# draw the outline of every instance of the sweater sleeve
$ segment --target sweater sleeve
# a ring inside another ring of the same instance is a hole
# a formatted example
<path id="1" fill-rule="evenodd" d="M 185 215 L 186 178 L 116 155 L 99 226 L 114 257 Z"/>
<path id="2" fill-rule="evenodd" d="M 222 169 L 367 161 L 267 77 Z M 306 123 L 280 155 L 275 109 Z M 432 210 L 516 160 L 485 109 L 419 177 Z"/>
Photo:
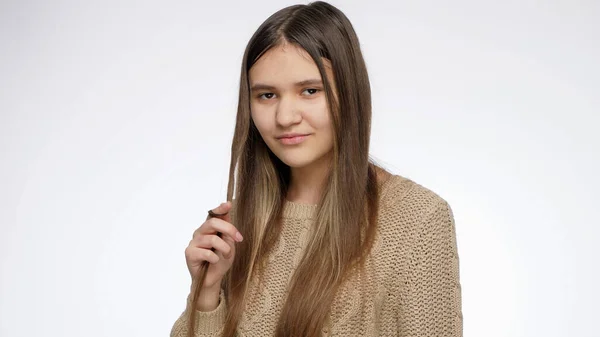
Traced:
<path id="1" fill-rule="evenodd" d="M 196 316 L 195 337 L 219 337 L 226 320 L 227 310 L 223 290 L 221 289 L 219 305 L 213 311 L 205 312 L 196 310 Z M 189 317 L 191 309 L 191 293 L 187 299 L 186 309 L 175 322 L 170 333 L 170 337 L 187 337 L 188 333 Z"/>
<path id="2" fill-rule="evenodd" d="M 410 256 L 408 271 L 399 309 L 398 326 L 398 335 L 409 337 L 461 337 L 463 333 L 462 328 L 461 288 L 459 278 L 459 266 L 454 218 L 451 208 L 443 199 L 439 198 L 432 205 L 418 228 Z"/>

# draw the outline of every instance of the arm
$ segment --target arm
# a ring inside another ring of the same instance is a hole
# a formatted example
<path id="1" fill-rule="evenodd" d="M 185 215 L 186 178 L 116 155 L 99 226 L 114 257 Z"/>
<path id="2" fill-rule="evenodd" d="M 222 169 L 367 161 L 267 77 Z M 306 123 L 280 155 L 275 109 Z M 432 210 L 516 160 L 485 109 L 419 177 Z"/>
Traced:
<path id="1" fill-rule="evenodd" d="M 219 296 L 220 300 L 218 306 L 212 311 L 207 312 L 196 310 L 196 337 L 215 337 L 220 336 L 223 327 L 225 323 L 227 312 L 223 291 L 222 290 Z M 191 308 L 191 294 L 187 299 L 186 309 L 175 322 L 171 330 L 170 337 L 187 337 L 189 320 L 188 319 Z"/>
<path id="2" fill-rule="evenodd" d="M 409 267 L 399 310 L 398 325 L 398 336 L 421 337 L 462 337 L 462 327 L 461 288 L 459 278 L 459 265 L 454 220 L 451 208 L 443 199 L 436 199 L 421 223 L 415 236 L 416 240 L 409 258 Z"/>
<path id="3" fill-rule="evenodd" d="M 191 317 L 194 314 L 194 337 L 215 337 L 220 336 L 225 325 L 227 314 L 227 307 L 224 292 L 222 288 L 223 276 L 231 266 L 235 253 L 235 242 L 242 241 L 234 238 L 239 233 L 231 223 L 231 219 L 234 218 L 235 208 L 235 199 L 231 202 L 227 202 L 210 211 L 206 221 L 194 233 L 192 240 L 186 249 L 186 262 L 192 278 L 192 282 L 187 300 L 186 309 L 173 324 L 170 334 L 171 337 L 188 337 Z M 192 308 L 192 296 L 197 285 L 194 281 L 194 275 L 198 275 L 201 265 L 207 261 L 206 254 L 201 253 L 212 246 L 211 251 L 219 254 L 218 262 L 210 263 L 204 284 L 207 288 L 202 289 L 199 300 L 195 308 Z M 218 248 L 215 244 L 214 239 L 224 242 L 230 246 L 230 256 L 225 257 L 226 250 L 223 249 L 222 245 Z M 214 236 L 210 244 L 205 240 L 208 235 Z M 212 280 L 207 286 L 207 282 L 211 276 Z M 218 233 L 225 234 L 221 237 Z"/>

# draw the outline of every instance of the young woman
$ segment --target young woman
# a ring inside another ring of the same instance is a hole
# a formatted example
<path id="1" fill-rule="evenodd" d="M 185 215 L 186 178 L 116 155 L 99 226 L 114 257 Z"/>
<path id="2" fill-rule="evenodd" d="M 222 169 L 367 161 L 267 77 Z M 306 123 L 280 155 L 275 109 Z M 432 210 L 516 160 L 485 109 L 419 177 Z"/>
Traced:
<path id="1" fill-rule="evenodd" d="M 185 255 L 192 278 L 192 286 L 185 311 L 176 321 L 170 334 L 174 337 L 199 336 L 462 336 L 461 294 L 454 223 L 451 209 L 440 196 L 408 179 L 388 172 L 373 163 L 368 156 L 371 120 L 371 101 L 369 80 L 357 37 L 347 17 L 335 7 L 323 2 L 286 7 L 269 17 L 250 39 L 243 58 L 236 125 L 232 148 L 227 201 L 210 211 L 208 218 L 194 233 Z"/>

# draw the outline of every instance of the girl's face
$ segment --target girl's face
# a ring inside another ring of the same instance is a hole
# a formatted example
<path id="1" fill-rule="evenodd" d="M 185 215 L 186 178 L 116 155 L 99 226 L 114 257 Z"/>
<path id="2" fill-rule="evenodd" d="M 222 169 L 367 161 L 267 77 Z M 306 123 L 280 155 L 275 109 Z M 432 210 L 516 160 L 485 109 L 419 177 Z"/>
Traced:
<path id="1" fill-rule="evenodd" d="M 333 147 L 333 134 L 327 101 L 321 77 L 316 64 L 305 50 L 292 44 L 286 44 L 269 49 L 251 68 L 249 72 L 251 107 L 251 117 L 263 139 L 272 152 L 284 163 L 293 168 L 305 167 L 318 162 L 326 162 L 330 158 Z M 323 60 L 331 84 L 334 85 L 330 62 Z M 305 136 L 294 138 L 280 138 L 288 134 L 299 134 Z"/>

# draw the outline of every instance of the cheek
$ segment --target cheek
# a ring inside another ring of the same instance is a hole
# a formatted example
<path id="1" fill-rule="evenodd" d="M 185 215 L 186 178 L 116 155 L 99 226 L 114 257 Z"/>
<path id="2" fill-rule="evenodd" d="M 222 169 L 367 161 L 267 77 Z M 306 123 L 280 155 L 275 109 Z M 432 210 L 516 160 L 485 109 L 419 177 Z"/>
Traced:
<path id="1" fill-rule="evenodd" d="M 251 108 L 251 117 L 254 124 L 260 133 L 263 135 L 270 130 L 271 120 L 268 115 L 266 111 L 262 111 L 259 109 L 255 109 Z"/>
<path id="2" fill-rule="evenodd" d="M 313 106 L 305 117 L 310 120 L 310 124 L 315 128 L 324 131 L 328 131 L 332 128 L 331 124 L 331 120 L 328 108 L 326 104 L 319 104 L 318 108 Z"/>

